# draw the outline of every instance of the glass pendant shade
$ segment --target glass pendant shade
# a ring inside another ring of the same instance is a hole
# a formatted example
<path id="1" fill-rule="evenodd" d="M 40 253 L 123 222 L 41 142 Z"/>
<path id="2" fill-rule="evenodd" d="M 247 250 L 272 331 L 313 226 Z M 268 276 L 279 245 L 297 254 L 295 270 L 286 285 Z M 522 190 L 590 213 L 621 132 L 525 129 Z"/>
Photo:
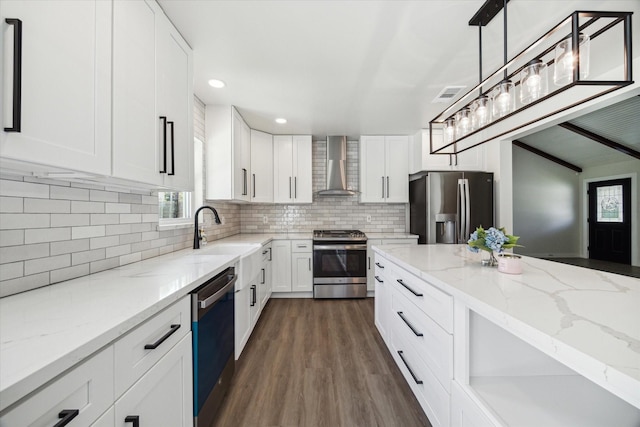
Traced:
<path id="1" fill-rule="evenodd" d="M 471 126 L 472 130 L 476 130 L 489 124 L 491 120 L 490 102 L 488 97 L 483 95 L 476 99 L 472 102 L 470 107 L 471 115 Z"/>
<path id="2" fill-rule="evenodd" d="M 560 87 L 567 84 L 573 82 L 573 71 L 577 59 L 573 57 L 572 42 L 571 35 L 556 44 L 555 50 L 554 83 Z M 588 77 L 589 71 L 590 39 L 588 35 L 580 32 L 578 37 L 579 49 L 579 65 L 580 73 L 579 78 L 584 79 Z"/>
<path id="3" fill-rule="evenodd" d="M 535 59 L 527 64 L 520 73 L 520 100 L 523 105 L 526 105 L 545 96 L 548 92 L 548 71 L 547 66 L 541 59 Z"/>
<path id="4" fill-rule="evenodd" d="M 515 110 L 515 86 L 511 80 L 503 80 L 494 88 L 491 94 L 492 104 L 492 113 L 493 119 L 501 118 L 509 114 Z"/>
<path id="5" fill-rule="evenodd" d="M 444 124 L 444 140 L 445 144 L 453 142 L 455 139 L 455 120 L 452 116 L 451 118 L 447 119 Z"/>
<path id="6" fill-rule="evenodd" d="M 470 132 L 471 128 L 471 116 L 469 108 L 464 108 L 455 114 L 456 128 L 456 138 L 458 139 L 464 136 Z"/>

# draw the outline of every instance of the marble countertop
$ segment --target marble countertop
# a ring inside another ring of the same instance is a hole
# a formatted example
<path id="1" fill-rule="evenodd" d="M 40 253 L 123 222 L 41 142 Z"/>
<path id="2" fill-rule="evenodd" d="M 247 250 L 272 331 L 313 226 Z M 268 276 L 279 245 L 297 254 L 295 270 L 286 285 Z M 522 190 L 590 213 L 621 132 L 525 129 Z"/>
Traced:
<path id="1" fill-rule="evenodd" d="M 470 252 L 465 245 L 374 245 L 374 250 L 416 275 L 455 297 L 472 310 L 485 317 L 609 391 L 640 408 L 640 279 L 523 256 L 523 275 L 511 275 L 498 272 L 496 268 L 480 266 L 481 255 Z"/>
<path id="2" fill-rule="evenodd" d="M 126 333 L 144 321 L 183 297 L 227 267 L 235 264 L 241 256 L 247 255 L 274 238 L 297 238 L 286 234 L 241 234 L 210 243 L 199 250 L 188 249 L 0 299 L 0 411 Z M 246 252 L 235 250 L 234 254 L 225 254 L 219 247 L 224 244 L 247 245 Z"/>
<path id="3" fill-rule="evenodd" d="M 419 236 L 417 235 L 406 233 L 385 233 L 365 232 L 368 239 L 418 239 Z"/>

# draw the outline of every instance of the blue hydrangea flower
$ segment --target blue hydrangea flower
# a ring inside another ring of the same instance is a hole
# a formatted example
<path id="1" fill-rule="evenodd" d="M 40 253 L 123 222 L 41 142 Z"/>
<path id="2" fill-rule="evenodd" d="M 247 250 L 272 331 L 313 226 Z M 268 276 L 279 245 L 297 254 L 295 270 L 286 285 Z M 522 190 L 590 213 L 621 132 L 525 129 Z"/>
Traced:
<path id="1" fill-rule="evenodd" d="M 493 227 L 486 231 L 485 241 L 485 245 L 493 251 L 500 252 L 502 251 L 502 245 L 507 241 L 505 234 L 501 231 Z"/>
<path id="2" fill-rule="evenodd" d="M 470 246 L 467 246 L 468 250 L 474 253 L 478 253 L 479 252 L 479 248 Z"/>

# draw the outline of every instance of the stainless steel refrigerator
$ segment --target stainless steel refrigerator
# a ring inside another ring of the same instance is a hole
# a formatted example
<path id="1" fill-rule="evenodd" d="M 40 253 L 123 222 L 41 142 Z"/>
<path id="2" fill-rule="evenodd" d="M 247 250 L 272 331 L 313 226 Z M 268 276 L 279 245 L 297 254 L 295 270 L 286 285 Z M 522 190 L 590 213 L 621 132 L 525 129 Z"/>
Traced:
<path id="1" fill-rule="evenodd" d="M 432 243 L 466 243 L 471 233 L 479 226 L 486 228 L 494 226 L 494 207 L 493 174 L 485 172 L 424 172 L 410 176 L 409 185 L 410 213 L 410 232 L 419 236 L 418 244 Z"/>

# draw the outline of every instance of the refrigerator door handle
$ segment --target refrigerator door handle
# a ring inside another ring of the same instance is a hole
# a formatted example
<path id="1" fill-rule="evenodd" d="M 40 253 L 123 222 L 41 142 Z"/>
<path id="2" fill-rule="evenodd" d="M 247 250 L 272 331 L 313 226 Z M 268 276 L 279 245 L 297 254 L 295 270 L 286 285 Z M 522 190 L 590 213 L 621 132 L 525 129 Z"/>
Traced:
<path id="1" fill-rule="evenodd" d="M 465 229 L 465 233 L 462 237 L 463 243 L 467 240 L 470 235 L 470 206 L 471 206 L 470 202 L 469 183 L 467 178 L 463 179 L 464 183 L 465 195 L 464 194 L 465 200 L 465 223 L 464 221 Z"/>
<path id="2" fill-rule="evenodd" d="M 455 240 L 459 243 L 462 243 L 463 238 L 467 220 L 466 216 L 467 208 L 466 204 L 465 179 L 458 179 L 457 199 L 458 199 L 457 203 L 458 213 L 460 218 L 458 230 L 456 230 L 457 235 Z"/>

